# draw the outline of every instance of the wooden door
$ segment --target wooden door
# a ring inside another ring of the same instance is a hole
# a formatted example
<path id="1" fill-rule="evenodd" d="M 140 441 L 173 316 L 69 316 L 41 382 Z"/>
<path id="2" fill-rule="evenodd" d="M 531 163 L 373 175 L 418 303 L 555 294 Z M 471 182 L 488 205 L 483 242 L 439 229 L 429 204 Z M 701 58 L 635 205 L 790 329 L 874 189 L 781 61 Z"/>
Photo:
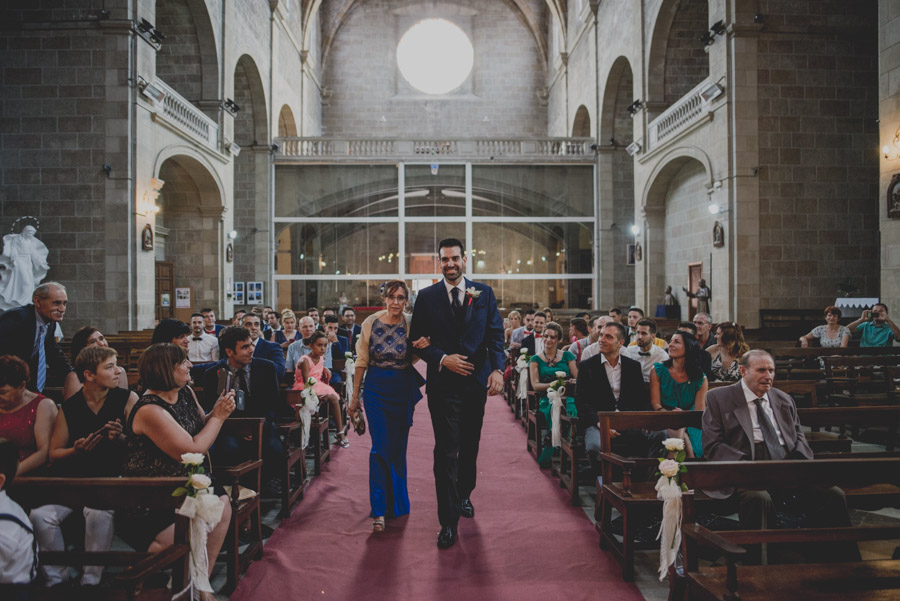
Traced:
<path id="1" fill-rule="evenodd" d="M 157 321 L 168 318 L 172 318 L 174 314 L 175 295 L 174 290 L 174 262 L 158 261 L 155 264 L 155 316 Z"/>
<path id="2" fill-rule="evenodd" d="M 689 274 L 689 279 L 688 290 L 693 293 L 696 292 L 699 286 L 699 281 L 702 277 L 702 262 L 692 263 L 688 264 Z M 688 320 L 692 321 L 694 316 L 698 311 L 698 300 L 695 298 L 690 298 L 689 306 Z"/>

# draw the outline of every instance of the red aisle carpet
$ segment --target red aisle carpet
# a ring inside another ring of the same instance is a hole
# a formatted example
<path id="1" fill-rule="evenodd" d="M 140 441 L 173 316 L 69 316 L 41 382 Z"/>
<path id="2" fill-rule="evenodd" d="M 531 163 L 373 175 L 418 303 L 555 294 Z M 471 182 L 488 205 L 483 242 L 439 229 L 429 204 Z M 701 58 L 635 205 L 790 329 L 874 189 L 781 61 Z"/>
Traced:
<path id="1" fill-rule="evenodd" d="M 477 516 L 472 520 L 460 519 L 458 543 L 448 551 L 436 549 L 438 526 L 432 471 L 433 436 L 426 399 L 418 404 L 410 437 L 408 463 L 411 515 L 388 522 L 385 533 L 372 534 L 368 500 L 368 457 L 371 439 L 351 434 L 351 448 L 336 448 L 322 475 L 315 479 L 290 518 L 281 523 L 266 546 L 263 558 L 252 564 L 231 600 L 435 601 L 462 601 L 643 600 L 636 586 L 622 582 L 618 563 L 598 547 L 598 537 L 582 509 L 570 506 L 556 480 L 540 470 L 525 449 L 525 436 L 500 396 L 490 398 L 487 405 L 478 464 L 478 486 L 472 496 Z"/>

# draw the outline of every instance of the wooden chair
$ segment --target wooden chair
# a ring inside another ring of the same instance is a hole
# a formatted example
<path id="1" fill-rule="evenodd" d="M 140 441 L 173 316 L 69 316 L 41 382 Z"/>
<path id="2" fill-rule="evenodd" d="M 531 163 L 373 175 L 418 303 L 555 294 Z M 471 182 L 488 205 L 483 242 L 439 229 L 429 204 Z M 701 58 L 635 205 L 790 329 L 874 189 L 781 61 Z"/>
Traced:
<path id="1" fill-rule="evenodd" d="M 692 489 L 683 495 L 682 550 L 684 565 L 683 578 L 670 568 L 670 599 L 678 598 L 678 588 L 683 585 L 684 600 L 759 601 L 772 599 L 817 598 L 831 597 L 845 601 L 900 598 L 900 561 L 892 560 L 818 564 L 814 563 L 754 566 L 737 566 L 747 552 L 741 545 L 765 543 L 804 543 L 853 542 L 867 540 L 887 540 L 900 537 L 900 526 L 821 528 L 802 528 L 724 531 L 713 532 L 695 522 L 697 491 L 737 487 L 754 490 L 806 486 L 839 486 L 844 489 L 862 486 L 900 486 L 900 458 L 877 458 L 873 459 L 841 459 L 809 461 L 711 462 L 690 465 L 682 480 Z M 711 548 L 726 560 L 726 566 L 699 567 L 699 547 Z"/>
<path id="2" fill-rule="evenodd" d="M 885 404 L 889 401 L 887 379 L 885 368 L 900 365 L 900 356 L 861 357 L 861 356 L 824 357 L 827 399 L 830 404 L 863 406 L 868 405 Z"/>
<path id="3" fill-rule="evenodd" d="M 308 443 L 313 453 L 314 467 L 314 475 L 320 475 L 322 465 L 330 459 L 329 411 L 329 403 L 320 401 L 318 411 L 312 416 Z M 285 390 L 286 403 L 295 406 L 303 405 L 304 400 L 300 390 Z"/>
<path id="4" fill-rule="evenodd" d="M 580 467 L 588 465 L 583 436 L 578 434 L 578 418 L 573 416 L 561 415 L 561 437 L 559 471 L 560 486 L 569 492 L 570 500 L 573 505 L 579 505 L 579 486 L 591 484 L 592 478 L 580 476 Z"/>
<path id="5" fill-rule="evenodd" d="M 228 418 L 223 424 L 219 436 L 234 436 L 241 442 L 242 462 L 234 466 L 215 463 L 215 452 L 211 455 L 213 472 L 222 483 L 226 482 L 231 486 L 230 499 L 232 517 L 224 547 L 227 559 L 227 582 L 224 590 L 230 593 L 252 560 L 261 557 L 263 551 L 260 496 L 262 461 L 262 438 L 263 418 Z M 240 545 L 239 536 L 246 523 L 253 541 L 241 553 L 239 549 Z M 252 495 L 241 498 L 241 487 L 254 491 Z"/>
<path id="6" fill-rule="evenodd" d="M 543 415 L 538 409 L 538 398 L 535 392 L 531 390 L 529 381 L 529 389 L 527 395 L 526 425 L 527 439 L 526 449 L 537 461 L 543 450 L 543 433 L 547 426 L 546 421 Z"/>
<path id="7" fill-rule="evenodd" d="M 73 566 L 96 565 L 124 567 L 123 571 L 109 578 L 110 586 L 95 587 L 90 592 L 90 600 L 170 601 L 174 595 L 188 588 L 189 582 L 190 547 L 188 541 L 188 519 L 175 514 L 175 534 L 172 546 L 154 553 L 119 551 L 96 552 L 76 551 L 39 552 L 40 564 Z M 185 483 L 186 477 L 166 478 L 61 478 L 23 477 L 15 479 L 9 490 L 9 496 L 27 509 L 48 504 L 60 504 L 71 507 L 87 506 L 99 509 L 124 510 L 138 506 L 155 509 L 176 510 L 183 498 L 171 496 L 174 490 Z M 31 599 L 78 599 L 87 594 L 84 590 L 63 585 L 48 589 L 36 583 L 31 590 Z M 171 589 L 148 587 L 150 577 L 162 573 L 167 569 L 171 569 Z"/>
<path id="8" fill-rule="evenodd" d="M 282 483 L 281 508 L 279 517 L 284 518 L 289 516 L 294 505 L 301 499 L 309 482 L 306 464 L 306 452 L 302 445 L 302 433 L 303 425 L 298 417 L 280 420 L 277 426 L 283 449 L 283 462 L 280 468 Z M 283 391 L 285 403 L 296 411 L 296 400 L 302 402 L 302 398 L 298 399 L 300 391 Z"/>

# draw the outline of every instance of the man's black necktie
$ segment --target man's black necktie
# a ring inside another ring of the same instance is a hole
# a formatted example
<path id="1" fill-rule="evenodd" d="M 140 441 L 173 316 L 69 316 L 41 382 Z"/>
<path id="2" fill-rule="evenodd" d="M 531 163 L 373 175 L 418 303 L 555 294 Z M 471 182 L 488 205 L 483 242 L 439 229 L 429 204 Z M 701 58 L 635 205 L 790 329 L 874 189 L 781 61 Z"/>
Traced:
<path id="1" fill-rule="evenodd" d="M 767 414 L 763 409 L 762 398 L 758 398 L 754 400 L 757 408 L 757 415 L 758 421 L 763 438 L 771 460 L 783 460 L 786 456 L 786 452 L 783 446 L 779 443 L 777 433 Z"/>
<path id="2" fill-rule="evenodd" d="M 456 287 L 451 288 L 452 300 L 452 307 L 454 316 L 458 321 L 461 317 L 462 313 L 462 303 L 460 297 L 460 290 Z"/>

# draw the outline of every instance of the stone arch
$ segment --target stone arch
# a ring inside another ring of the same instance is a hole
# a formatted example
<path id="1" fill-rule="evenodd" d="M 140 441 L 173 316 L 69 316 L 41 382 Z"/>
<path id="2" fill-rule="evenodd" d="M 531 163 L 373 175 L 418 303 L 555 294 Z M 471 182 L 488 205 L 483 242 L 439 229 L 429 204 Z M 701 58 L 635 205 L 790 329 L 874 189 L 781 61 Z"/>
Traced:
<path id="1" fill-rule="evenodd" d="M 678 0 L 661 3 L 652 31 L 646 69 L 648 117 L 653 118 L 708 76 L 710 62 L 699 37 L 709 28 L 709 0 Z"/>
<path id="2" fill-rule="evenodd" d="M 241 154 L 234 159 L 234 228 L 239 234 L 234 246 L 234 276 L 236 281 L 270 281 L 272 261 L 269 250 L 270 221 L 269 216 L 269 165 L 271 158 L 265 91 L 256 62 L 248 55 L 244 54 L 237 60 L 234 71 L 234 99 L 241 109 L 234 117 L 234 140 L 241 148 Z"/>
<path id="3" fill-rule="evenodd" d="M 190 149 L 171 147 L 159 156 L 154 171 L 156 178 L 165 181 L 157 200 L 161 212 L 157 216 L 157 259 L 172 261 L 175 266 L 175 286 L 180 287 L 192 287 L 195 306 L 207 305 L 219 307 L 222 296 L 223 228 L 224 201 L 221 184 L 214 172 L 202 159 L 182 151 Z"/>
<path id="4" fill-rule="evenodd" d="M 712 186 L 711 164 L 707 155 L 700 149 L 685 147 L 674 150 L 661 160 L 651 174 L 642 196 L 643 217 L 642 232 L 639 237 L 644 249 L 639 275 L 642 280 L 639 284 L 644 291 L 640 301 L 647 305 L 655 304 L 655 300 L 668 284 L 676 291 L 688 284 L 686 280 L 688 262 L 702 262 L 704 273 L 709 269 L 708 256 L 708 244 L 705 236 L 697 236 L 711 229 L 715 218 L 707 212 L 708 191 Z"/>
<path id="5" fill-rule="evenodd" d="M 206 4 L 203 0 L 157 0 L 155 25 L 167 35 L 156 58 L 156 74 L 187 100 L 196 104 L 213 119 L 218 111 L 218 102 L 206 103 L 202 101 L 215 101 L 220 97 L 219 60 L 214 30 Z"/>
<path id="6" fill-rule="evenodd" d="M 298 136 L 298 130 L 293 112 L 289 106 L 286 104 L 283 105 L 279 114 L 278 127 L 278 137 L 294 137 Z"/>
<path id="7" fill-rule="evenodd" d="M 580 105 L 576 111 L 572 127 L 572 137 L 592 137 L 591 123 L 591 119 L 589 111 L 584 105 Z"/>

